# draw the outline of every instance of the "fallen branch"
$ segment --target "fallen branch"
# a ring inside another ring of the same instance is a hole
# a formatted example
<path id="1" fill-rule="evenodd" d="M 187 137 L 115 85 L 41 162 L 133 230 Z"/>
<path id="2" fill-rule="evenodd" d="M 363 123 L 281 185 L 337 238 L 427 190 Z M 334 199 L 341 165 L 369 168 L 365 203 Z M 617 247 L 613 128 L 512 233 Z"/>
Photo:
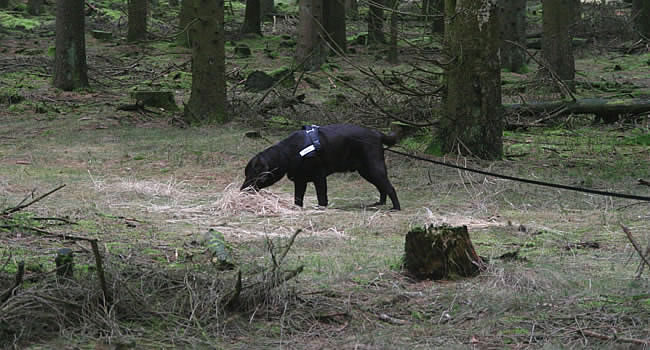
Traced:
<path id="1" fill-rule="evenodd" d="M 629 343 L 643 345 L 650 345 L 650 340 L 645 340 L 633 338 L 610 336 L 605 335 L 591 331 L 587 330 L 575 330 L 581 333 L 585 336 L 588 336 L 607 341 L 614 341 L 624 343 Z"/>
<path id="2" fill-rule="evenodd" d="M 643 271 L 643 267 L 644 267 L 646 263 L 650 268 L 650 263 L 647 258 L 647 254 L 644 254 L 641 249 L 641 248 L 632 235 L 630 229 L 625 226 L 621 223 L 621 227 L 624 232 L 627 236 L 629 240 L 632 244 L 634 248 L 642 259 L 641 266 L 639 270 L 639 275 L 638 273 L 637 278 L 641 276 L 640 275 Z M 650 251 L 650 246 L 649 249 Z"/>
<path id="3" fill-rule="evenodd" d="M 109 304 L 111 303 L 111 298 L 108 292 L 102 260 L 98 247 L 98 243 L 97 239 L 89 240 L 91 244 L 92 249 L 96 264 L 97 274 L 100 286 L 102 290 L 104 296 L 104 300 Z"/>
<path id="4" fill-rule="evenodd" d="M 25 204 L 19 205 L 15 207 L 5 209 L 2 213 L 2 215 L 5 215 L 13 213 L 21 210 L 39 201 L 66 186 L 65 184 L 64 184 L 44 194 Z"/>
<path id="5" fill-rule="evenodd" d="M 383 313 L 378 316 L 378 317 L 380 320 L 391 324 L 400 325 L 405 325 L 409 324 L 409 322 L 405 320 L 395 318 Z"/>

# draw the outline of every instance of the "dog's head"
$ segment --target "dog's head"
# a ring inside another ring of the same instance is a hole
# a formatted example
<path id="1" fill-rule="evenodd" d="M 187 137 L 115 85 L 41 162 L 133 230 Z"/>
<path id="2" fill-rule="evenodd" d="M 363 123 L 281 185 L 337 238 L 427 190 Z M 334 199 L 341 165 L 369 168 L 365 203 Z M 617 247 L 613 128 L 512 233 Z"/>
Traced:
<path id="1" fill-rule="evenodd" d="M 252 188 L 256 191 L 263 188 L 271 186 L 278 181 L 284 176 L 285 172 L 281 171 L 279 167 L 268 160 L 262 152 L 252 158 L 248 163 L 245 169 L 245 180 L 240 190 L 244 190 L 248 188 Z"/>

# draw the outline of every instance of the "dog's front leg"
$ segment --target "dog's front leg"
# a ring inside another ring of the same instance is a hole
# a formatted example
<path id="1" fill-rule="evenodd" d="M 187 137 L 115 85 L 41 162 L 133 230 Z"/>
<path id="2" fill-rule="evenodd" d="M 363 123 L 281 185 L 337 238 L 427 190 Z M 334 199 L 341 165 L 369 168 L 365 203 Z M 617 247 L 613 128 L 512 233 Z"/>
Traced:
<path id="1" fill-rule="evenodd" d="M 302 207 L 303 205 L 303 201 L 306 190 L 307 182 L 303 179 L 295 179 L 294 182 L 294 202 L 296 206 Z"/>
<path id="2" fill-rule="evenodd" d="M 318 177 L 314 179 L 314 183 L 316 191 L 319 206 L 326 207 L 328 204 L 327 188 L 326 177 L 324 176 L 318 176 Z"/>

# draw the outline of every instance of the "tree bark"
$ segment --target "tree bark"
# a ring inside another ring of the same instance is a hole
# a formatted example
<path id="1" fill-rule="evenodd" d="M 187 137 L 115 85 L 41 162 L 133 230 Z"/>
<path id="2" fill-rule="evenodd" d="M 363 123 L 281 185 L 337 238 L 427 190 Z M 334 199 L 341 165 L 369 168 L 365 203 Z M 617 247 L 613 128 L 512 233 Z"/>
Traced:
<path id="1" fill-rule="evenodd" d="M 184 119 L 192 124 L 223 123 L 227 120 L 225 111 L 226 103 L 225 56 L 224 5 L 224 0 L 183 0 L 191 3 L 191 13 L 192 23 L 189 30 L 190 34 L 192 51 L 192 89 L 190 98 L 184 109 Z"/>
<path id="2" fill-rule="evenodd" d="M 518 43 L 525 47 L 526 45 L 526 0 L 499 0 L 500 34 L 502 39 L 500 53 L 501 63 L 501 67 L 507 69 L 512 72 L 523 73 L 525 69 L 525 62 L 526 54 L 521 48 L 506 42 L 506 40 Z"/>
<path id="3" fill-rule="evenodd" d="M 348 16 L 352 19 L 358 19 L 359 13 L 357 0 L 345 0 L 345 12 L 347 16 Z"/>
<path id="4" fill-rule="evenodd" d="M 241 33 L 245 34 L 248 33 L 258 34 L 261 35 L 261 4 L 260 0 L 247 0 L 246 2 L 244 22 L 241 28 Z"/>
<path id="5" fill-rule="evenodd" d="M 296 58 L 298 62 L 304 70 L 318 70 L 325 61 L 327 51 L 322 39 L 323 17 L 323 0 L 300 0 L 299 33 L 296 54 Z"/>
<path id="6" fill-rule="evenodd" d="M 576 14 L 575 4 L 575 0 L 543 0 L 543 26 L 542 55 L 549 65 L 549 69 L 553 70 L 558 76 L 562 80 L 571 88 L 574 86 L 575 72 L 575 65 L 572 46 L 572 39 L 570 33 L 570 28 L 575 19 Z"/>
<path id="7" fill-rule="evenodd" d="M 441 119 L 440 138 L 444 152 L 460 152 L 486 159 L 499 159 L 502 154 L 502 140 L 503 122 L 501 104 L 500 67 L 498 52 L 500 44 L 497 8 L 493 0 L 445 0 L 445 17 L 447 18 L 445 30 L 445 51 L 451 61 L 445 73 L 446 98 L 445 96 L 445 116 Z"/>
<path id="8" fill-rule="evenodd" d="M 146 39 L 147 27 L 147 12 L 148 0 L 128 0 L 128 25 L 127 42 L 134 42 L 144 40 Z"/>
<path id="9" fill-rule="evenodd" d="M 383 31 L 384 17 L 383 4 L 384 6 L 384 0 L 370 0 L 369 4 L 368 21 L 368 43 L 370 44 L 385 43 L 385 39 Z"/>
<path id="10" fill-rule="evenodd" d="M 646 38 L 650 38 L 650 0 L 633 0 L 632 5 L 633 3 L 632 14 L 634 19 L 634 23 L 636 28 L 639 33 Z"/>
<path id="11" fill-rule="evenodd" d="M 336 51 L 340 53 L 346 52 L 347 37 L 346 30 L 345 5 L 342 0 L 328 0 L 323 2 L 323 14 L 324 26 L 327 33 L 327 39 L 331 46 Z"/>
<path id="12" fill-rule="evenodd" d="M 42 6 L 44 2 L 44 0 L 28 0 L 27 5 L 27 12 L 31 15 L 37 16 L 41 14 Z"/>
<path id="13" fill-rule="evenodd" d="M 84 0 L 57 0 L 55 57 L 53 86 L 65 90 L 70 90 L 88 87 L 87 68 L 86 62 L 85 43 Z"/>

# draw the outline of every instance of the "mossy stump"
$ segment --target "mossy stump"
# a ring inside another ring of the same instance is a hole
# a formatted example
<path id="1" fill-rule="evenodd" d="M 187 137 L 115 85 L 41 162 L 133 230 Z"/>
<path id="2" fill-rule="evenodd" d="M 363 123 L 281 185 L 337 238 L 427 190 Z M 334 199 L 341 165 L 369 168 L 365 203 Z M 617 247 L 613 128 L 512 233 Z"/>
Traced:
<path id="1" fill-rule="evenodd" d="M 452 227 L 447 225 L 435 226 L 431 225 L 425 228 L 418 227 L 407 233 L 405 244 L 405 252 L 404 259 L 405 267 L 410 274 L 419 279 L 453 279 L 476 276 L 480 271 L 483 263 L 480 257 L 476 254 L 466 226 Z"/>
<path id="2" fill-rule="evenodd" d="M 112 32 L 97 30 L 92 30 L 91 33 L 92 37 L 99 40 L 109 41 L 113 39 L 113 36 Z"/>
<path id="3" fill-rule="evenodd" d="M 143 105 L 146 106 L 157 107 L 162 108 L 169 111 L 178 111 L 179 109 L 174 99 L 174 95 L 172 91 L 136 91 L 131 93 L 132 97 Z"/>

